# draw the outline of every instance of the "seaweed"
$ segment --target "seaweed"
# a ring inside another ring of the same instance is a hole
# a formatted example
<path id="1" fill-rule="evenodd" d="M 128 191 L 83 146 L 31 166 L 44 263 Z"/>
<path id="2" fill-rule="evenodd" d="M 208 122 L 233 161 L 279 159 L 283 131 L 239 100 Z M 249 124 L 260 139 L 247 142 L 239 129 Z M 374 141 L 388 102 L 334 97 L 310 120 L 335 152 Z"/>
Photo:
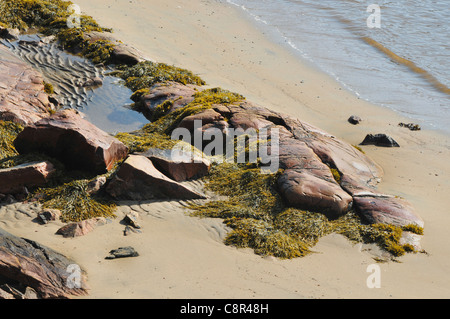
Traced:
<path id="1" fill-rule="evenodd" d="M 213 165 L 209 175 L 204 178 L 205 188 L 226 198 L 220 200 L 192 203 L 188 206 L 191 215 L 202 217 L 223 218 L 225 224 L 232 229 L 225 239 L 225 244 L 240 247 L 252 248 L 257 255 L 270 255 L 280 258 L 292 258 L 305 256 L 311 252 L 313 248 L 322 237 L 334 233 L 342 235 L 352 242 L 357 243 L 375 244 L 396 258 L 410 252 L 414 252 L 414 248 L 410 245 L 400 245 L 403 230 L 415 230 L 413 226 L 401 227 L 384 224 L 365 224 L 361 217 L 355 212 L 351 211 L 338 219 L 330 220 L 322 213 L 302 210 L 287 206 L 278 191 L 277 186 L 278 173 L 272 174 L 262 174 L 255 164 L 245 164 L 223 163 Z M 420 233 L 420 228 L 415 231 Z"/>
<path id="2" fill-rule="evenodd" d="M 203 85 L 206 83 L 200 77 L 192 73 L 191 71 L 177 67 L 168 65 L 164 63 L 157 63 L 150 61 L 142 61 L 133 66 L 123 68 L 118 74 L 118 76 L 125 80 L 125 85 L 134 92 L 152 87 L 155 83 L 162 83 L 170 81 L 178 82 L 186 85 L 187 84 Z"/>
<path id="3" fill-rule="evenodd" d="M 116 208 L 116 204 L 96 195 L 92 196 L 88 191 L 88 187 L 89 180 L 76 180 L 53 188 L 42 188 L 37 190 L 36 194 L 45 208 L 59 209 L 62 212 L 61 221 L 66 222 L 76 222 L 97 217 L 115 217 L 114 212 Z"/>
<path id="4" fill-rule="evenodd" d="M 44 81 L 44 92 L 48 94 L 49 95 L 55 94 L 54 93 L 54 88 L 52 84 Z"/>
<path id="5" fill-rule="evenodd" d="M 23 130 L 23 127 L 19 124 L 13 122 L 7 121 L 0 121 L 0 160 L 4 160 L 4 159 L 12 156 L 19 155 L 15 148 L 13 143 L 18 134 Z"/>

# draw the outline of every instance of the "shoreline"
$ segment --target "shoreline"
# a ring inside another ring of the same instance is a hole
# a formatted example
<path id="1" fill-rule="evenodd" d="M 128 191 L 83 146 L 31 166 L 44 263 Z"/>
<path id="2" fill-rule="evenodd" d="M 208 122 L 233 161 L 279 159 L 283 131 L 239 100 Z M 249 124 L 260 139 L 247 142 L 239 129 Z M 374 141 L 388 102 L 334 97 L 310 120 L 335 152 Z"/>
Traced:
<path id="1" fill-rule="evenodd" d="M 108 1 L 87 2 L 78 1 L 83 11 L 96 18 L 101 25 L 114 27 L 118 38 L 147 54 L 151 59 L 189 69 L 200 75 L 212 86 L 219 86 L 244 95 L 250 100 L 270 109 L 288 114 L 312 124 L 352 144 L 359 144 L 367 133 L 385 133 L 394 137 L 401 145 L 401 149 L 385 149 L 373 147 L 363 147 L 364 151 L 386 171 L 378 190 L 403 197 L 411 202 L 425 222 L 425 235 L 422 240 L 422 246 L 430 255 L 419 254 L 403 256 L 402 263 L 380 264 L 383 271 L 383 289 L 371 290 L 365 284 L 367 276 L 366 266 L 374 262 L 369 254 L 361 253 L 362 246 L 353 246 L 342 237 L 332 235 L 322 239 L 313 249 L 319 253 L 307 257 L 283 261 L 272 258 L 262 258 L 249 251 L 226 246 L 220 241 L 220 220 L 202 220 L 184 215 L 182 207 L 173 203 L 136 203 L 131 205 L 152 215 L 155 211 L 160 215 L 143 221 L 146 237 L 128 237 L 110 236 L 111 228 L 98 228 L 94 234 L 72 240 L 57 239 L 47 231 L 40 231 L 37 225 L 21 224 L 17 227 L 17 216 L 6 220 L 6 228 L 22 236 L 42 237 L 40 241 L 60 251 L 67 251 L 89 271 L 92 291 L 88 298 L 112 297 L 113 289 L 124 289 L 118 298 L 210 298 L 227 296 L 233 298 L 403 298 L 428 297 L 441 298 L 450 295 L 449 281 L 446 277 L 446 265 L 450 265 L 449 248 L 443 245 L 446 241 L 446 225 L 450 218 L 444 215 L 447 204 L 444 199 L 450 188 L 445 176 L 449 176 L 450 168 L 446 160 L 449 154 L 448 139 L 428 131 L 413 132 L 397 126 L 399 118 L 351 95 L 326 76 L 301 63 L 282 49 L 272 44 L 246 21 L 242 20 L 231 8 L 216 3 L 200 1 L 173 1 L 173 5 L 189 5 L 188 11 L 176 17 L 167 2 L 157 0 L 143 11 L 143 1 L 123 1 L 107 10 Z M 133 264 L 132 260 L 119 261 L 114 264 L 98 260 L 104 257 L 105 245 L 117 246 L 129 241 L 148 257 Z M 144 41 L 146 36 L 132 31 L 141 23 L 148 23 L 170 15 L 175 20 L 186 21 L 186 28 L 182 28 L 187 40 L 172 31 L 181 27 L 176 22 L 166 18 L 163 25 L 159 25 L 157 37 L 167 40 L 162 47 Z M 361 116 L 364 122 L 357 126 L 348 125 L 347 118 L 353 114 Z M 216 37 L 210 37 L 215 30 L 207 31 L 205 38 L 202 29 L 214 28 L 229 30 Z M 219 60 L 211 52 L 219 49 L 233 52 Z M 219 20 L 210 16 L 211 5 L 214 12 L 224 14 Z M 121 224 L 117 219 L 112 227 L 120 234 Z M 261 66 L 251 64 L 244 64 L 244 60 L 261 61 Z M 249 40 L 244 40 L 247 34 L 255 35 Z M 113 19 L 117 23 L 108 23 L 107 19 Z M 297 92 L 299 84 L 304 93 Z M 90 244 L 89 251 L 81 249 Z M 221 64 L 227 65 L 230 69 L 221 68 Z M 274 74 L 274 70 L 280 70 L 280 74 Z M 429 165 L 425 171 L 424 162 Z"/>
<path id="2" fill-rule="evenodd" d="M 440 264 L 449 264 L 450 250 L 442 245 L 446 239 L 445 221 L 450 221 L 446 214 L 446 195 L 450 189 L 450 184 L 445 177 L 450 175 L 450 166 L 446 160 L 450 154 L 450 140 L 448 136 L 431 130 L 413 132 L 396 125 L 408 120 L 393 111 L 359 99 L 343 88 L 327 75 L 300 61 L 292 54 L 270 42 L 237 8 L 223 3 L 195 1 L 154 1 L 148 6 L 141 1 L 125 2 L 109 6 L 107 1 L 90 2 L 83 0 L 78 2 L 82 10 L 95 17 L 101 25 L 114 26 L 114 35 L 148 55 L 150 59 L 186 68 L 203 77 L 210 86 L 219 86 L 244 95 L 249 100 L 274 110 L 299 118 L 328 132 L 352 144 L 359 144 L 367 133 L 385 133 L 393 137 L 402 146 L 396 150 L 373 147 L 362 147 L 368 156 L 384 168 L 385 175 L 378 187 L 380 191 L 404 197 L 412 203 L 418 213 L 425 220 L 425 235 L 422 239 L 422 246 L 430 255 L 417 255 L 405 256 L 402 265 L 386 265 L 386 281 L 391 281 L 389 294 L 385 289 L 381 296 L 395 295 L 408 298 L 420 296 L 441 297 L 450 295 L 449 281 L 445 279 Z M 347 119 L 352 113 L 364 119 L 360 125 L 354 126 L 347 123 Z M 358 294 L 373 296 L 373 292 L 360 284 Z M 347 243 L 341 254 L 355 254 L 355 248 Z M 314 258 L 292 261 L 291 263 L 315 264 Z M 339 260 L 338 253 L 327 252 L 330 261 Z M 336 297 L 335 293 L 328 291 L 325 297 Z M 435 275 L 421 275 L 425 273 L 432 273 L 436 266 Z M 434 290 L 431 282 L 437 283 L 442 280 Z M 415 283 L 409 282 L 408 277 L 414 277 Z M 350 283 L 354 275 L 347 274 Z M 322 249 L 319 241 L 318 249 Z"/>

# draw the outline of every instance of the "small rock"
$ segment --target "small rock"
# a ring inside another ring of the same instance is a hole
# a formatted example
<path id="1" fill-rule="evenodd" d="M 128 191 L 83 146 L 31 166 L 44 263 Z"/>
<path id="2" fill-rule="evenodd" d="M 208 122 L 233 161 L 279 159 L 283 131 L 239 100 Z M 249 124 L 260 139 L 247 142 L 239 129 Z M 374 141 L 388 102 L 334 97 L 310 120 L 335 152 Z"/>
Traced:
<path id="1" fill-rule="evenodd" d="M 136 257 L 140 255 L 135 251 L 136 250 L 132 247 L 128 247 L 121 247 L 117 249 L 109 251 L 110 255 L 104 258 L 107 259 L 125 258 L 128 257 Z"/>
<path id="2" fill-rule="evenodd" d="M 107 180 L 106 177 L 102 176 L 98 177 L 89 182 L 87 186 L 87 193 L 91 195 L 95 194 L 96 193 L 105 185 Z"/>
<path id="3" fill-rule="evenodd" d="M 378 134 L 372 135 L 374 134 L 368 134 L 360 145 L 372 145 L 386 147 L 400 147 L 398 143 L 392 138 L 389 136 L 385 134 Z"/>
<path id="4" fill-rule="evenodd" d="M 359 116 L 353 115 L 349 117 L 348 122 L 354 125 L 355 125 L 359 124 L 362 120 Z"/>
<path id="5" fill-rule="evenodd" d="M 0 288 L 0 300 L 6 300 L 15 299 L 13 295 L 4 290 Z"/>
<path id="6" fill-rule="evenodd" d="M 141 227 L 141 226 L 138 221 L 139 215 L 137 212 L 131 211 L 133 212 L 128 213 L 124 218 L 124 222 L 125 222 L 131 226 L 137 229 L 140 229 Z"/>
<path id="7" fill-rule="evenodd" d="M 37 293 L 33 288 L 29 287 L 27 287 L 24 294 L 23 298 L 26 299 L 39 299 L 39 297 Z"/>
<path id="8" fill-rule="evenodd" d="M 402 122 L 398 124 L 398 126 L 403 127 L 405 127 L 412 131 L 417 131 L 421 130 L 421 128 L 418 124 L 410 123 L 402 123 Z"/>
<path id="9" fill-rule="evenodd" d="M 93 77 L 95 78 L 89 79 L 82 84 L 82 87 L 94 87 L 101 86 L 103 84 L 103 80 L 99 77 Z"/>
<path id="10" fill-rule="evenodd" d="M 20 34 L 20 31 L 17 29 L 8 28 L 0 27 L 0 38 L 2 38 L 10 40 L 17 40 Z"/>
<path id="11" fill-rule="evenodd" d="M 61 211 L 56 209 L 45 209 L 45 210 L 40 213 L 39 213 L 38 217 L 40 221 L 44 224 L 46 224 L 51 221 L 55 221 L 59 219 L 61 216 Z"/>
<path id="12" fill-rule="evenodd" d="M 55 233 L 61 235 L 66 238 L 76 237 L 83 236 L 92 231 L 98 226 L 104 225 L 108 222 L 106 218 L 102 217 L 97 217 L 99 218 L 95 218 L 78 222 L 74 222 L 66 225 L 61 228 Z"/>
<path id="13" fill-rule="evenodd" d="M 137 228 L 132 227 L 129 225 L 128 224 L 125 228 L 124 232 L 124 236 L 128 236 L 132 234 L 133 233 L 141 233 L 143 232 L 139 229 L 135 229 Z"/>

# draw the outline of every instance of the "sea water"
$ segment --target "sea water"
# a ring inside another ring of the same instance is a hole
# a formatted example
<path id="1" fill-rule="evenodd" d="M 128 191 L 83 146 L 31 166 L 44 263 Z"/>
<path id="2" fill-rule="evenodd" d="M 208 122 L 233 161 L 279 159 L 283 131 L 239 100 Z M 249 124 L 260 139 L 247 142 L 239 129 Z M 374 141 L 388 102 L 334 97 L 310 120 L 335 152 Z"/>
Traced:
<path id="1" fill-rule="evenodd" d="M 275 41 L 285 45 L 302 59 L 307 59 L 320 69 L 333 77 L 345 87 L 359 97 L 375 104 L 390 108 L 426 128 L 440 130 L 450 135 L 450 2 L 431 0 L 398 0 L 394 1 L 380 0 L 253 0 L 223 0 L 241 8 L 267 34 Z"/>

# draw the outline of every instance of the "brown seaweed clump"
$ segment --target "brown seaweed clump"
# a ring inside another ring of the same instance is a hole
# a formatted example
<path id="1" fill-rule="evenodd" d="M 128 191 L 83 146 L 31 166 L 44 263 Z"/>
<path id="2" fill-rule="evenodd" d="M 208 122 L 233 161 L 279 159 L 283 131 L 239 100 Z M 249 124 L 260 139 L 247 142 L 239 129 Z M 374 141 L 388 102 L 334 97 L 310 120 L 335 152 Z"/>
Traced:
<path id="1" fill-rule="evenodd" d="M 210 201 L 203 203 L 194 203 L 189 206 L 192 215 L 197 216 L 223 218 L 225 224 L 232 229 L 225 240 L 226 244 L 241 247 L 253 248 L 258 255 L 270 255 L 281 258 L 289 258 L 302 257 L 308 255 L 321 237 L 334 233 L 342 235 L 355 243 L 376 244 L 382 249 L 390 253 L 393 258 L 415 251 L 411 245 L 400 244 L 403 231 L 408 231 L 418 234 L 422 234 L 424 230 L 419 227 L 410 225 L 402 227 L 384 224 L 366 224 L 356 212 L 352 211 L 336 220 L 330 220 L 322 213 L 301 210 L 286 206 L 278 192 L 276 180 L 279 173 L 273 174 L 262 174 L 259 169 L 253 165 L 224 163 L 214 166 L 209 175 L 205 178 L 206 188 L 228 199 Z"/>

